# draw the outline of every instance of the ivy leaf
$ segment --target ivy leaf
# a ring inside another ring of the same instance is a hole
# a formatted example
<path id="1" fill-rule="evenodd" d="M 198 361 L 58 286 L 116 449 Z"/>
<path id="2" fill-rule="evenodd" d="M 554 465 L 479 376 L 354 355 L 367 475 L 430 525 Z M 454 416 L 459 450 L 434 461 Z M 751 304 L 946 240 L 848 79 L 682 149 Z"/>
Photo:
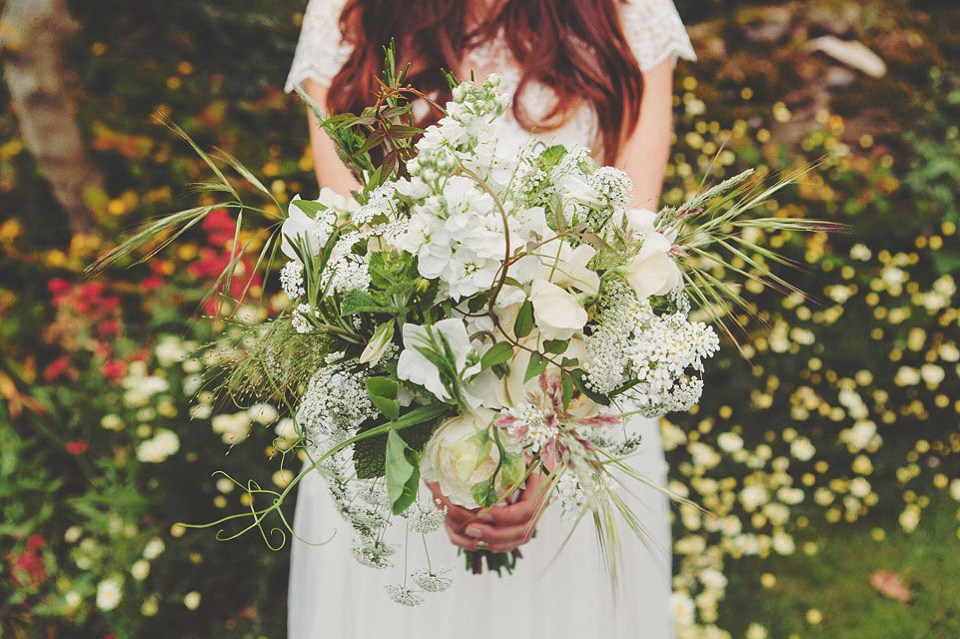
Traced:
<path id="1" fill-rule="evenodd" d="M 530 360 L 524 375 L 524 383 L 538 376 L 546 369 L 548 362 L 547 358 L 539 353 L 532 353 Z"/>
<path id="2" fill-rule="evenodd" d="M 399 515 L 411 505 L 416 498 L 420 478 L 418 453 L 409 447 L 396 430 L 390 430 L 387 437 L 385 474 L 387 491 L 394 515 Z"/>
<path id="3" fill-rule="evenodd" d="M 531 301 L 528 299 L 525 300 L 518 313 L 514 326 L 514 333 L 517 338 L 521 338 L 526 336 L 531 332 L 533 324 L 533 309 Z"/>
<path id="4" fill-rule="evenodd" d="M 485 370 L 492 367 L 506 362 L 511 359 L 513 352 L 512 346 L 506 342 L 499 342 L 492 347 L 485 353 L 481 359 L 481 370 Z"/>

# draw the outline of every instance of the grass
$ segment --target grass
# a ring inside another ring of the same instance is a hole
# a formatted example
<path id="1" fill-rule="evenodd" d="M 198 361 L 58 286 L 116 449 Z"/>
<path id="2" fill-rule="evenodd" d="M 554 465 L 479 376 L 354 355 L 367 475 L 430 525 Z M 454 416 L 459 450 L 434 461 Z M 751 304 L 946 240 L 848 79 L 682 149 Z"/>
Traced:
<path id="1" fill-rule="evenodd" d="M 881 527 L 869 517 L 854 524 L 812 523 L 802 537 L 816 545 L 816 553 L 808 555 L 804 553 L 805 542 L 799 542 L 797 553 L 788 557 L 750 558 L 728 562 L 725 570 L 730 582 L 718 625 L 730 631 L 733 637 L 743 637 L 750 622 L 767 627 L 770 638 L 886 639 L 954 639 L 960 636 L 960 590 L 957 586 L 960 573 L 959 504 L 943 494 L 934 497 L 918 527 L 909 534 L 894 524 Z M 909 585 L 913 599 L 906 603 L 882 596 L 870 586 L 870 575 L 877 570 L 887 570 L 898 575 Z M 769 589 L 761 585 L 761 572 L 773 573 L 777 581 Z"/>

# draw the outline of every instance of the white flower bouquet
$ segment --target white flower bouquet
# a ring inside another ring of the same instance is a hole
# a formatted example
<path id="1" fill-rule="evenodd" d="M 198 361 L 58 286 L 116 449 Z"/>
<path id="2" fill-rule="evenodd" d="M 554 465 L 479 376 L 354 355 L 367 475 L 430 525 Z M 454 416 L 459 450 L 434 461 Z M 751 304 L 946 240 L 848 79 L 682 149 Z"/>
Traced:
<path id="1" fill-rule="evenodd" d="M 712 269 L 727 263 L 717 251 L 726 250 L 739 259 L 741 275 L 785 286 L 761 260 L 783 261 L 778 255 L 743 238 L 738 230 L 750 227 L 808 230 L 824 226 L 800 220 L 742 218 L 787 182 L 743 196 L 745 173 L 681 206 L 656 212 L 629 209 L 631 182 L 616 167 L 596 167 L 586 147 L 512 147 L 496 139 L 492 122 L 509 107 L 495 77 L 457 85 L 439 123 L 422 132 L 412 127 L 408 93 L 390 72 L 376 104 L 359 116 L 340 116 L 324 121 L 365 187 L 349 200 L 324 187 L 317 200 L 293 199 L 260 260 L 268 265 L 278 249 L 286 258 L 278 279 L 291 304 L 286 312 L 254 326 L 225 383 L 228 390 L 278 397 L 294 419 L 296 437 L 308 460 L 299 476 L 280 493 L 248 484 L 252 497 L 270 496 L 270 504 L 214 523 L 251 517 L 243 532 L 259 527 L 307 472 L 323 472 L 341 513 L 358 535 L 354 555 L 364 565 L 384 567 L 393 551 L 380 534 L 396 515 L 406 518 L 409 529 L 422 534 L 442 527 L 443 514 L 431 501 L 418 501 L 421 480 L 435 482 L 450 502 L 468 508 L 488 508 L 515 498 L 534 471 L 549 478 L 539 488 L 579 518 L 590 512 L 605 546 L 615 555 L 617 513 L 640 536 L 643 527 L 617 492 L 625 480 L 645 481 L 623 460 L 640 443 L 626 425 L 629 415 L 653 416 L 689 409 L 701 395 L 703 362 L 719 348 L 718 336 L 709 324 L 691 319 L 691 305 L 703 308 L 724 329 L 721 309 L 744 302 Z M 163 219 L 113 252 L 109 262 L 162 231 L 193 223 L 214 207 L 202 207 Z M 489 551 L 468 552 L 468 568 L 511 569 L 515 557 Z M 442 589 L 449 580 L 431 573 L 420 580 L 425 591 Z M 414 603 L 419 597 L 403 586 L 390 593 L 401 603 Z M 382 162 L 376 167 L 369 151 L 382 146 Z M 245 169 L 234 164 L 249 181 L 259 184 Z"/>

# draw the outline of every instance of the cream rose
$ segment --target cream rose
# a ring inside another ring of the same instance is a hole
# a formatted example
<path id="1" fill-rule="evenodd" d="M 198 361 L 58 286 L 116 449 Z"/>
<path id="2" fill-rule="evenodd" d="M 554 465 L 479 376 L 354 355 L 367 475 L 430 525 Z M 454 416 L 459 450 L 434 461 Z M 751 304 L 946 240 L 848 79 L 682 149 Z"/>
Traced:
<path id="1" fill-rule="evenodd" d="M 489 479 L 496 469 L 500 459 L 499 449 L 492 438 L 484 442 L 477 434 L 491 424 L 496 416 L 494 411 L 481 408 L 447 420 L 438 427 L 423 449 L 420 462 L 421 477 L 426 481 L 438 483 L 442 492 L 452 503 L 468 508 L 478 507 L 472 491 L 475 485 Z M 522 478 L 525 471 L 524 461 L 521 455 L 510 455 L 508 462 L 502 466 L 494 484 L 499 493 Z"/>
<path id="2" fill-rule="evenodd" d="M 626 264 L 626 279 L 636 293 L 639 300 L 643 300 L 653 295 L 662 295 L 677 287 L 681 282 L 681 273 L 679 267 L 669 253 L 671 246 L 670 241 L 658 232 L 647 234 L 639 252 Z"/>

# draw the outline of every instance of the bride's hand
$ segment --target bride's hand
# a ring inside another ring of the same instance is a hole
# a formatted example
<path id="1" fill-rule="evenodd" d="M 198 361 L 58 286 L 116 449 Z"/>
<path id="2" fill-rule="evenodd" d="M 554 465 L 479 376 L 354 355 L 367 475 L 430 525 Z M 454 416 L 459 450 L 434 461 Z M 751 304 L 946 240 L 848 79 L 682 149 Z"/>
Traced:
<path id="1" fill-rule="evenodd" d="M 529 476 L 519 498 L 515 503 L 483 509 L 468 509 L 451 503 L 442 493 L 437 483 L 426 483 L 441 506 L 447 508 L 445 528 L 452 543 L 468 550 L 488 549 L 494 552 L 509 552 L 526 543 L 533 537 L 537 520 L 548 497 L 546 490 L 549 481 L 544 474 L 537 472 Z"/>

